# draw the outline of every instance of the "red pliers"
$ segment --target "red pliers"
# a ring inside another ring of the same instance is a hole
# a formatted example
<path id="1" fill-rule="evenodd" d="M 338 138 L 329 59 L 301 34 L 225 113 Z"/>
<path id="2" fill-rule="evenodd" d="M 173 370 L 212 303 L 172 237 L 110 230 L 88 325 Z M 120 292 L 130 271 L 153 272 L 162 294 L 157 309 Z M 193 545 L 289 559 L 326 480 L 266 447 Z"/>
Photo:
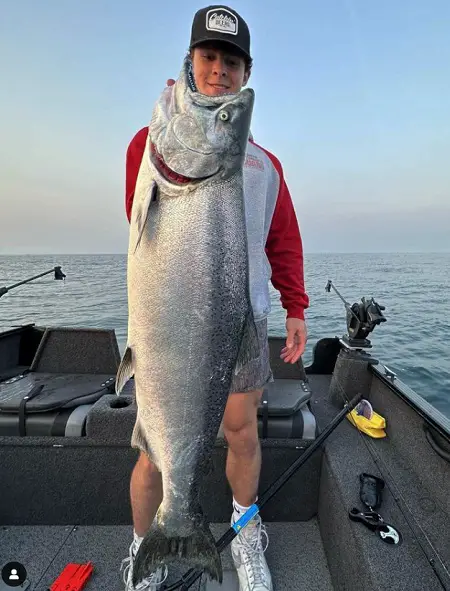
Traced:
<path id="1" fill-rule="evenodd" d="M 69 563 L 50 587 L 48 591 L 80 591 L 84 586 L 93 571 L 93 563 L 90 561 L 84 564 Z"/>

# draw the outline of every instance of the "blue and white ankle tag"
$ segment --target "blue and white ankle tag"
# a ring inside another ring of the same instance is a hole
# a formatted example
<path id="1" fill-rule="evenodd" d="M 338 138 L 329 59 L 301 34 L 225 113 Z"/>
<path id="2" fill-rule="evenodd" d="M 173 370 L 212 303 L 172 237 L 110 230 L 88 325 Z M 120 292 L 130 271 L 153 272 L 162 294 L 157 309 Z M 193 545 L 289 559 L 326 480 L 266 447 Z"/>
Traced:
<path id="1" fill-rule="evenodd" d="M 242 528 L 246 526 L 249 521 L 259 512 L 259 508 L 257 504 L 253 504 L 232 526 L 233 529 L 238 533 Z"/>

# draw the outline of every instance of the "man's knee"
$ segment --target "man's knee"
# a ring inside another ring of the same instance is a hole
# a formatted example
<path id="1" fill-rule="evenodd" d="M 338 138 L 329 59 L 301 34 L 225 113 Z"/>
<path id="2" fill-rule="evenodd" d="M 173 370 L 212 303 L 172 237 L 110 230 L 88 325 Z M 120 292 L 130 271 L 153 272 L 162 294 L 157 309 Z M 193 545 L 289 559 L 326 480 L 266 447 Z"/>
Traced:
<path id="1" fill-rule="evenodd" d="M 237 430 L 227 429 L 224 425 L 224 435 L 230 449 L 236 454 L 242 456 L 253 456 L 256 451 L 259 444 L 258 438 L 257 427 L 252 423 L 242 427 L 241 429 Z"/>
<path id="2" fill-rule="evenodd" d="M 153 462 L 145 452 L 141 451 L 136 464 L 135 469 L 139 470 L 142 477 L 152 482 L 157 481 L 161 479 L 161 474 Z"/>
<path id="3" fill-rule="evenodd" d="M 253 454 L 259 444 L 258 435 L 257 411 L 261 396 L 262 391 L 258 391 L 246 393 L 234 393 L 230 395 L 224 415 L 223 422 L 223 427 L 224 435 L 230 448 L 237 454 L 249 455 Z"/>

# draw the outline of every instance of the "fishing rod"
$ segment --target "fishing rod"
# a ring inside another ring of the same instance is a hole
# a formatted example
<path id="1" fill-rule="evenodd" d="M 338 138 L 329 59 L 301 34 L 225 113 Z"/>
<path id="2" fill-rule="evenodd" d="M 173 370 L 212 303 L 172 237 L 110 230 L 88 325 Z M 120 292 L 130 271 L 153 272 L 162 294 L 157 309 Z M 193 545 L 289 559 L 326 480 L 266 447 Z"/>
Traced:
<path id="1" fill-rule="evenodd" d="M 21 285 L 23 285 L 51 273 L 54 273 L 54 280 L 64 280 L 66 276 L 62 271 L 60 266 L 56 266 L 49 270 L 37 275 L 25 280 L 19 282 L 8 287 L 0 287 L 0 297 L 4 295 L 13 289 Z"/>
<path id="2" fill-rule="evenodd" d="M 232 525 L 215 544 L 219 554 L 224 550 L 248 523 L 260 510 L 286 483 L 293 475 L 311 456 L 316 451 L 343 420 L 349 412 L 353 410 L 362 399 L 362 394 L 358 394 L 351 401 L 347 401 L 342 409 L 317 438 L 279 477 L 244 514 L 241 518 Z M 181 579 L 168 587 L 164 587 L 164 591 L 176 591 L 174 590 L 186 591 L 203 575 L 203 571 L 199 571 L 191 568 Z"/>
<path id="3" fill-rule="evenodd" d="M 350 305 L 345 299 L 339 292 L 331 280 L 328 280 L 327 284 L 325 288 L 326 292 L 330 292 L 332 288 L 335 292 L 343 302 L 348 313 L 349 314 L 353 315 L 356 321 L 359 321 L 359 318 Z"/>

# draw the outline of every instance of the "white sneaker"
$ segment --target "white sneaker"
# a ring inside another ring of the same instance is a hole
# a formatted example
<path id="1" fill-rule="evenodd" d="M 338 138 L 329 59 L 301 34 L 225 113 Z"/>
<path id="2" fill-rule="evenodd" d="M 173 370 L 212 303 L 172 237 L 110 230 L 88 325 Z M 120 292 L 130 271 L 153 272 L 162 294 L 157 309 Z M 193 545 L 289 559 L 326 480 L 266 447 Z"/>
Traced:
<path id="1" fill-rule="evenodd" d="M 138 549 L 134 540 L 129 548 L 129 556 L 122 561 L 120 570 L 123 571 L 123 580 L 125 584 L 125 591 L 157 591 L 168 576 L 168 570 L 166 566 L 157 568 L 154 573 L 151 573 L 149 577 L 145 578 L 134 587 L 132 583 L 133 569 L 133 561 Z"/>
<path id="2" fill-rule="evenodd" d="M 231 552 L 234 564 L 237 571 L 240 587 L 240 591 L 273 591 L 272 581 L 270 571 L 267 563 L 264 554 L 268 546 L 268 535 L 259 515 L 257 514 L 239 533 L 233 540 L 231 544 Z M 262 538 L 265 538 L 265 545 L 263 548 Z M 231 523 L 233 525 L 233 517 Z"/>

